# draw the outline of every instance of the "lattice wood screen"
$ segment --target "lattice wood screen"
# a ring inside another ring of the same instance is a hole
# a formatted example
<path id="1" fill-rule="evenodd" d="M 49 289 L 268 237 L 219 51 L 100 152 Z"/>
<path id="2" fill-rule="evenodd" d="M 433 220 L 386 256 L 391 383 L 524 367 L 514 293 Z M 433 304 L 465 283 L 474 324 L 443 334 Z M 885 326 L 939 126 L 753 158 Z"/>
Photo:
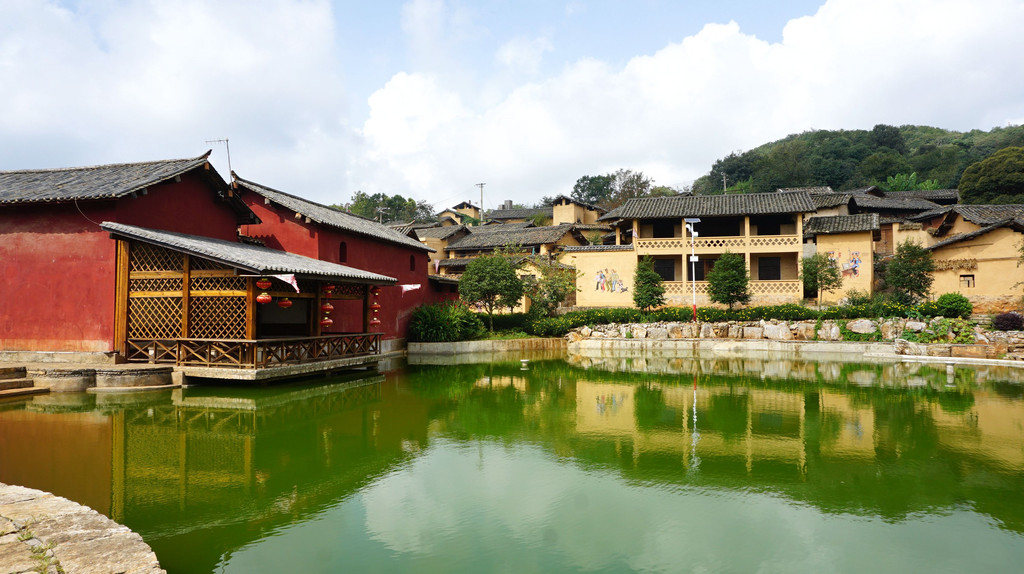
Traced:
<path id="1" fill-rule="evenodd" d="M 127 335 L 128 339 L 171 339 L 180 337 L 182 317 L 182 297 L 130 297 L 128 304 L 128 314 Z"/>
<path id="2" fill-rule="evenodd" d="M 215 297 L 194 296 L 190 297 L 190 307 L 189 338 L 220 339 L 244 339 L 246 331 L 245 321 L 246 317 L 245 309 L 246 299 L 242 297 Z"/>
<path id="3" fill-rule="evenodd" d="M 130 259 L 130 272 L 145 271 L 183 271 L 183 265 L 184 259 L 183 254 L 159 247 L 132 241 Z"/>

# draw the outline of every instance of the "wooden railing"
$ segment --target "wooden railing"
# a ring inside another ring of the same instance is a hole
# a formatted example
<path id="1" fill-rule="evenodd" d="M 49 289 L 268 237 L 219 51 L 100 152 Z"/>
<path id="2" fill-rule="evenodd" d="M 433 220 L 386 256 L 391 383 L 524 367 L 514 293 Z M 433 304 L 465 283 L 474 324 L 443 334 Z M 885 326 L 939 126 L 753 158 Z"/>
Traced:
<path id="1" fill-rule="evenodd" d="M 130 362 L 140 362 L 224 368 L 263 368 L 324 361 L 354 356 L 379 354 L 381 346 L 381 333 L 355 333 L 313 337 L 283 338 L 252 340 L 210 339 L 129 339 L 126 346 L 126 359 Z"/>
<path id="2" fill-rule="evenodd" d="M 802 247 L 801 238 L 796 235 L 767 235 L 758 236 L 697 237 L 693 250 L 698 254 L 717 254 L 725 251 L 758 253 L 799 251 Z M 641 255 L 648 254 L 689 254 L 691 250 L 691 239 L 687 237 L 663 238 L 638 238 L 634 240 L 636 252 Z"/>
<path id="3" fill-rule="evenodd" d="M 802 296 L 803 286 L 799 280 L 756 281 L 752 280 L 749 283 L 749 292 L 753 295 L 771 295 L 778 294 L 783 295 Z M 665 295 L 688 295 L 693 292 L 694 284 L 689 281 L 664 281 Z M 709 291 L 709 282 L 699 280 L 696 284 L 696 295 L 707 295 Z"/>

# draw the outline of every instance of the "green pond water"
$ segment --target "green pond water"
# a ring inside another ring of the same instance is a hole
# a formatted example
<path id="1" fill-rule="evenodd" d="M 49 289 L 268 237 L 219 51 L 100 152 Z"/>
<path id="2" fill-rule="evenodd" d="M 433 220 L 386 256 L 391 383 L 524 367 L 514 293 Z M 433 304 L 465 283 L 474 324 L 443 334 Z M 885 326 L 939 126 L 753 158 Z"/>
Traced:
<path id="1" fill-rule="evenodd" d="M 88 505 L 141 533 L 170 573 L 362 572 L 1017 572 L 1024 563 L 1024 388 L 1020 370 L 899 364 L 804 363 L 766 358 L 703 360 L 571 356 L 567 359 L 497 361 L 455 365 L 392 365 L 379 372 L 257 388 L 199 388 L 135 394 L 53 394 L 0 402 L 0 481 L 47 490 Z"/>

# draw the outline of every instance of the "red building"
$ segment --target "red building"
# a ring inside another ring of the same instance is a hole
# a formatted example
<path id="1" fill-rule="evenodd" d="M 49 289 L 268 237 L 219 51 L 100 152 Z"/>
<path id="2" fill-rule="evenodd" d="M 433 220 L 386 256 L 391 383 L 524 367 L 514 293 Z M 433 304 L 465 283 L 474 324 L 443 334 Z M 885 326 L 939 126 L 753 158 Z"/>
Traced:
<path id="1" fill-rule="evenodd" d="M 261 221 L 207 161 L 208 153 L 196 158 L 78 168 L 0 172 L 0 348 L 0 352 L 38 353 L 73 352 L 113 356 L 117 360 L 174 364 L 198 376 L 217 376 L 212 371 L 230 369 L 249 372 L 233 379 L 262 379 L 310 372 L 310 362 L 325 370 L 367 362 L 381 353 L 382 325 L 391 339 L 401 336 L 409 309 L 429 297 L 425 248 L 387 236 L 392 231 L 371 221 L 371 229 L 352 235 L 307 231 L 314 243 L 303 243 L 295 225 L 270 224 L 265 246 L 239 235 L 239 226 L 251 229 Z M 399 258 L 411 268 L 397 277 L 356 268 L 355 262 L 384 261 L 395 267 Z M 340 257 L 320 257 L 319 243 L 339 245 L 350 240 L 353 257 L 345 264 Z M 389 309 L 378 319 L 378 305 Z"/>
<path id="2" fill-rule="evenodd" d="M 449 278 L 430 275 L 429 253 L 434 250 L 417 240 L 379 223 L 289 194 L 240 178 L 235 175 L 233 189 L 256 215 L 260 222 L 242 225 L 241 233 L 270 247 L 395 278 L 397 284 L 380 288 L 380 331 L 384 333 L 385 350 L 403 347 L 411 313 L 418 305 L 457 298 L 457 282 Z M 353 330 L 354 324 L 336 321 L 330 332 Z M 340 314 L 350 321 L 359 316 L 352 311 L 350 302 L 349 312 Z"/>

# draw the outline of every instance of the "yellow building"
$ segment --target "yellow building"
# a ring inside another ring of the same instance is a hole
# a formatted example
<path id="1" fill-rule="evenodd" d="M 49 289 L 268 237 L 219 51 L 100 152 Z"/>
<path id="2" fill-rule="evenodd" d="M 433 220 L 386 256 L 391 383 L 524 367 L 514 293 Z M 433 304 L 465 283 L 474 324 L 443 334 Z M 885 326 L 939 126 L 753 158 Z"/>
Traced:
<path id="1" fill-rule="evenodd" d="M 802 255 L 803 217 L 816 209 L 806 190 L 760 194 L 680 196 L 632 199 L 601 217 L 600 221 L 611 223 L 616 232 L 616 244 L 632 243 L 632 266 L 618 271 L 620 276 L 632 278 L 638 258 L 649 256 L 654 260 L 655 271 L 665 280 L 666 302 L 670 305 L 686 305 L 690 303 L 692 290 L 696 288 L 698 306 L 710 304 L 706 275 L 720 256 L 727 251 L 743 255 L 750 277 L 751 305 L 799 302 L 804 294 L 798 266 Z M 597 306 L 603 297 L 586 296 L 597 280 L 595 273 L 584 272 L 578 280 L 580 306 Z M 576 253 L 577 268 L 603 269 L 602 261 L 609 254 L 599 251 Z M 695 237 L 687 228 L 685 219 L 700 219 L 694 224 Z M 632 306 L 632 296 L 623 299 L 620 306 Z M 691 261 L 691 253 L 695 253 L 696 261 Z"/>
<path id="2" fill-rule="evenodd" d="M 870 294 L 873 289 L 874 276 L 873 272 L 874 262 L 873 246 L 880 234 L 879 217 L 876 213 L 854 215 L 815 217 L 808 218 L 805 223 L 804 232 L 805 238 L 813 238 L 816 246 L 816 252 L 825 254 L 839 265 L 844 283 L 839 290 L 821 293 L 821 303 L 835 303 L 844 298 L 853 290 Z"/>
<path id="3" fill-rule="evenodd" d="M 577 288 L 576 301 L 578 306 L 593 307 L 632 307 L 633 278 L 637 259 L 632 245 L 586 245 L 582 246 L 564 248 L 559 258 L 560 263 L 574 267 L 577 273 Z"/>
<path id="4" fill-rule="evenodd" d="M 965 295 L 974 305 L 975 313 L 993 313 L 1019 309 L 1021 302 L 1021 283 L 1024 279 L 1024 270 L 1020 268 L 1021 247 L 1024 242 L 1024 218 L 1015 218 L 996 222 L 969 232 L 958 233 L 926 247 L 932 251 L 935 268 L 932 292 L 936 294 L 955 292 Z M 974 206 L 979 207 L 1008 207 L 1004 206 Z"/>

